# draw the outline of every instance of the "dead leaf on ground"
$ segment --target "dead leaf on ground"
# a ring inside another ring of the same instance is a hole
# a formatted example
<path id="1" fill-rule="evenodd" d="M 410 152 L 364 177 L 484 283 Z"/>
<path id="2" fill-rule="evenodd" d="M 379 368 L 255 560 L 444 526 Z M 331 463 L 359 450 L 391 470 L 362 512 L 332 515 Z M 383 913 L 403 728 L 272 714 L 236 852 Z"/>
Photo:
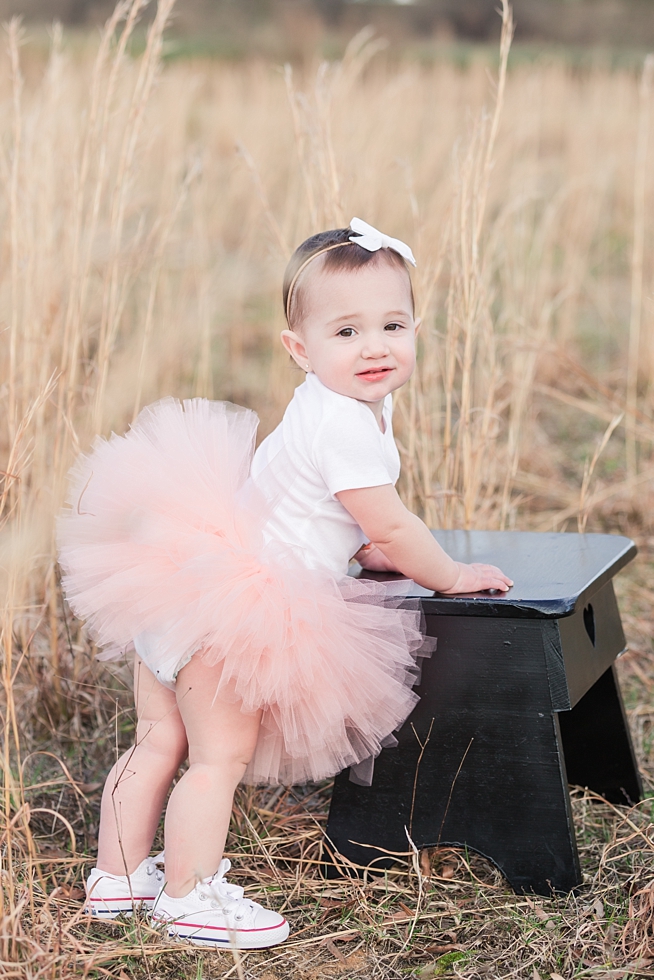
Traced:
<path id="1" fill-rule="evenodd" d="M 386 916 L 383 924 L 389 924 L 395 921 L 401 920 L 402 921 L 406 920 L 408 914 L 404 911 L 397 911 Z M 410 913 L 411 916 L 414 913 Z"/>
<path id="2" fill-rule="evenodd" d="M 430 878 L 431 874 L 431 863 L 429 851 L 427 849 L 423 849 L 420 853 L 420 858 L 419 862 L 420 866 L 420 871 L 424 878 Z"/>
<path id="3" fill-rule="evenodd" d="M 70 858 L 71 856 L 70 852 L 55 846 L 41 845 L 37 857 L 48 858 Z"/>
<path id="4" fill-rule="evenodd" d="M 343 963 L 346 963 L 346 958 L 336 947 L 332 939 L 328 938 L 324 940 L 324 944 L 336 959 Z"/>
<path id="5" fill-rule="evenodd" d="M 79 902 L 83 901 L 86 896 L 84 889 L 76 886 L 62 885 L 55 888 L 51 894 L 55 898 Z"/>

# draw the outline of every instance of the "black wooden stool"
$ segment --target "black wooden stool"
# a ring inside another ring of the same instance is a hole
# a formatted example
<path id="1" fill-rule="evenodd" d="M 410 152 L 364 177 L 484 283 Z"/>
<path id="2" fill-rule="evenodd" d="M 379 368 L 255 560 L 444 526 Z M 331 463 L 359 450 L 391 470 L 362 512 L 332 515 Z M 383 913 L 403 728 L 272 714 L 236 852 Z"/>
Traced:
<path id="1" fill-rule="evenodd" d="M 543 894 L 571 889 L 582 883 L 567 783 L 585 786 L 614 803 L 630 804 L 640 800 L 642 790 L 613 663 L 626 646 L 611 578 L 636 555 L 636 546 L 628 539 L 615 535 L 509 532 L 440 531 L 433 534 L 455 560 L 496 564 L 516 582 L 509 593 L 446 597 L 414 586 L 409 595 L 422 597 L 428 635 L 437 637 L 437 651 L 423 663 L 422 678 L 416 689 L 422 699 L 398 734 L 398 746 L 384 750 L 375 761 L 372 786 L 356 785 L 347 769 L 336 778 L 326 835 L 336 851 L 357 864 L 383 869 L 394 862 L 388 854 L 408 851 L 407 832 L 417 847 L 465 846 L 491 859 L 516 890 Z M 326 869 L 330 876 L 339 873 L 333 865 Z"/>

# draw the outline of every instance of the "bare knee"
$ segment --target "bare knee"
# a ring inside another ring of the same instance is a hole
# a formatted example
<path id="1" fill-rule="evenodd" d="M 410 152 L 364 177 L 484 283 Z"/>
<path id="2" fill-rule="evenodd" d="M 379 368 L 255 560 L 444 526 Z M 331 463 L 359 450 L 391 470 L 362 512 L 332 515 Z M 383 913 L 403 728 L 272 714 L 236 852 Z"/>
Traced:
<path id="1" fill-rule="evenodd" d="M 208 745 L 189 742 L 189 764 L 211 767 L 215 767 L 224 771 L 244 771 L 251 760 L 257 741 L 247 738 L 230 744 Z"/>
<path id="2" fill-rule="evenodd" d="M 161 719 L 154 721 L 140 718 L 137 728 L 135 748 L 139 751 L 165 758 L 171 761 L 171 765 L 178 766 L 187 757 L 188 747 L 186 733 L 181 719 L 178 714 L 174 717 Z"/>
<path id="3" fill-rule="evenodd" d="M 235 789 L 245 773 L 247 763 L 235 760 L 222 760 L 218 762 L 203 762 L 199 761 L 191 762 L 184 778 L 193 788 L 193 792 L 202 797 L 213 792 L 219 787 L 224 788 L 227 784 Z"/>

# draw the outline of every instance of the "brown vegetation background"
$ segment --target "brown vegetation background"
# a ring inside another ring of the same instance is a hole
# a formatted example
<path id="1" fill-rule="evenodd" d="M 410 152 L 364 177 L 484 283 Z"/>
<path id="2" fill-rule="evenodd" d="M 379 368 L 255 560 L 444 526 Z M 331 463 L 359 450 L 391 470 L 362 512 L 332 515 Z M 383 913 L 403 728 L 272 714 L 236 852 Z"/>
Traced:
<path id="1" fill-rule="evenodd" d="M 407 3 L 397 3 L 392 0 L 180 0 L 171 25 L 174 34 L 201 39 L 231 54 L 242 53 L 256 49 L 284 51 L 285 56 L 307 52 L 318 39 L 341 43 L 362 27 L 371 24 L 397 43 L 420 39 L 445 41 L 457 38 L 479 41 L 498 40 L 500 31 L 496 0 L 417 0 Z M 537 41 L 571 45 L 634 46 L 641 49 L 654 43 L 654 0 L 516 0 L 513 6 L 517 41 Z M 114 8 L 112 0 L 0 0 L 0 19 L 19 14 L 30 21 L 50 23 L 54 20 L 79 27 L 101 26 Z"/>
<path id="2" fill-rule="evenodd" d="M 631 811 L 602 806 L 581 792 L 574 803 L 587 882 L 581 895 L 543 901 L 513 897 L 485 862 L 455 853 L 408 857 L 384 884 L 325 884 L 317 873 L 328 787 L 240 795 L 230 848 L 249 893 L 290 911 L 297 939 L 274 958 L 174 952 L 145 924 L 90 925 L 80 913 L 80 885 L 96 844 L 99 789 L 116 750 L 132 737 L 128 671 L 103 669 L 81 627 L 65 611 L 57 576 L 53 530 L 69 465 L 97 434 L 124 430 L 142 405 L 164 394 L 226 398 L 258 409 L 263 436 L 277 423 L 299 379 L 277 339 L 284 320 L 278 293 L 285 260 L 296 243 L 318 228 L 346 224 L 355 214 L 410 242 L 418 259 L 415 284 L 423 326 L 417 375 L 397 399 L 397 433 L 403 460 L 402 495 L 433 526 L 618 531 L 637 537 L 642 559 L 619 585 L 630 646 L 620 665 L 641 767 L 652 792 L 653 677 L 651 628 L 654 479 L 654 166 L 654 61 L 637 58 L 628 68 L 547 55 L 510 61 L 508 10 L 500 52 L 479 46 L 462 63 L 455 49 L 425 61 L 416 47 L 391 47 L 373 27 L 350 37 L 341 59 L 322 61 L 323 35 L 298 26 L 302 55 L 292 66 L 256 53 L 239 59 L 171 56 L 164 30 L 173 0 L 151 11 L 139 0 L 125 0 L 105 30 L 88 35 L 9 24 L 0 60 L 0 632 L 3 656 L 0 968 L 7 977 L 286 976 L 466 976 L 641 976 L 652 964 L 654 897 L 649 801 Z M 179 24 L 192 8 L 180 3 Z"/>

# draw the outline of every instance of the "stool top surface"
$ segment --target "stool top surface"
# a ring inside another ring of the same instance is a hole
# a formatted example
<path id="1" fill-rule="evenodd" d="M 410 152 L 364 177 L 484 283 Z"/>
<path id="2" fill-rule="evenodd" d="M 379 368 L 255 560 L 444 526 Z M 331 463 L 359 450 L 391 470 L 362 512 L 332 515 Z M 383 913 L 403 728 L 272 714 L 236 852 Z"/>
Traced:
<path id="1" fill-rule="evenodd" d="M 635 556 L 638 550 L 632 540 L 618 535 L 544 532 L 436 530 L 431 533 L 453 559 L 468 563 L 479 562 L 498 565 L 515 583 L 508 593 L 482 593 L 448 596 L 432 592 L 413 583 L 400 587 L 402 592 L 412 597 L 422 597 L 425 614 L 514 618 L 560 618 L 571 615 Z M 350 573 L 385 581 L 408 581 L 402 577 L 366 572 L 354 565 Z"/>

